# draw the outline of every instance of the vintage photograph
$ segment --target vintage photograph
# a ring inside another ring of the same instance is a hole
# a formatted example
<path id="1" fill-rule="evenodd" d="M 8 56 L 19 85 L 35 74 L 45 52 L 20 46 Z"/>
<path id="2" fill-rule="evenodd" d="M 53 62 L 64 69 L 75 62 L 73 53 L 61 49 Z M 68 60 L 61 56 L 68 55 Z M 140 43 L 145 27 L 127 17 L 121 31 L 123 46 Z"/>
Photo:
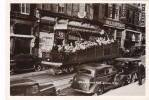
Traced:
<path id="1" fill-rule="evenodd" d="M 10 96 L 145 96 L 146 73 L 146 66 L 145 61 L 146 55 L 146 17 L 146 3 L 10 3 L 10 38 L 10 62 Z"/>

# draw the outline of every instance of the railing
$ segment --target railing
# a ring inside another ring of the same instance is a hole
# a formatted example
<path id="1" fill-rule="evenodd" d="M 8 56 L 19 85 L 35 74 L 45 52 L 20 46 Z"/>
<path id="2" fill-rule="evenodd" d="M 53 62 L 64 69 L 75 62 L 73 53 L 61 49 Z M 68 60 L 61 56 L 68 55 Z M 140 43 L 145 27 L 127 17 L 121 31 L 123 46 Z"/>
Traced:
<path id="1" fill-rule="evenodd" d="M 112 56 L 117 55 L 119 55 L 119 46 L 121 45 L 116 44 L 118 45 L 114 44 L 109 44 L 111 45 L 102 46 L 104 45 L 100 46 L 93 46 L 93 47 L 82 50 L 78 50 L 75 52 L 60 52 L 54 53 L 56 52 L 47 53 L 43 53 L 43 59 L 49 59 L 49 61 L 54 62 L 58 62 L 71 63 L 71 62 L 73 63 L 79 61 L 87 61 L 95 59 L 99 59 L 100 58 L 105 57 L 109 56 L 107 57 L 114 55 Z"/>

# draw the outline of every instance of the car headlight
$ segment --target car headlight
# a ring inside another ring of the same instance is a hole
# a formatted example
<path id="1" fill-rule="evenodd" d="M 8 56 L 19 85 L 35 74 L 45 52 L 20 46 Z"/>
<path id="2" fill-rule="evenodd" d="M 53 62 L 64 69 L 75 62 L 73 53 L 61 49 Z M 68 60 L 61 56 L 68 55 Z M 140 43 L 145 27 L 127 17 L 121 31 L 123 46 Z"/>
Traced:
<path id="1" fill-rule="evenodd" d="M 47 61 L 50 61 L 50 59 L 47 59 Z"/>

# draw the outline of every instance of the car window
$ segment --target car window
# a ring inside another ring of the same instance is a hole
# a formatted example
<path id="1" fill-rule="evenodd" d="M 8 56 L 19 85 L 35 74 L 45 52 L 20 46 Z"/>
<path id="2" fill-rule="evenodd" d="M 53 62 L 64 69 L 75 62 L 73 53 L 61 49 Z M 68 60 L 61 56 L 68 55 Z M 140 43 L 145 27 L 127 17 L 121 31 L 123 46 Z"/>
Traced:
<path id="1" fill-rule="evenodd" d="M 26 95 L 30 95 L 35 93 L 38 92 L 39 88 L 38 90 L 38 85 L 32 85 L 34 86 L 30 86 L 26 88 Z"/>
<path id="2" fill-rule="evenodd" d="M 91 74 L 91 71 L 86 69 L 81 69 L 80 68 L 79 73 Z"/>
<path id="3" fill-rule="evenodd" d="M 106 70 L 99 70 L 97 73 L 97 77 L 101 77 L 106 75 Z"/>
<path id="4" fill-rule="evenodd" d="M 113 69 L 111 68 L 109 68 L 105 70 L 106 75 L 107 74 L 111 74 L 113 71 Z"/>
<path id="5" fill-rule="evenodd" d="M 24 89 L 17 87 L 11 87 L 10 90 L 10 95 L 15 96 L 23 96 L 24 94 Z"/>

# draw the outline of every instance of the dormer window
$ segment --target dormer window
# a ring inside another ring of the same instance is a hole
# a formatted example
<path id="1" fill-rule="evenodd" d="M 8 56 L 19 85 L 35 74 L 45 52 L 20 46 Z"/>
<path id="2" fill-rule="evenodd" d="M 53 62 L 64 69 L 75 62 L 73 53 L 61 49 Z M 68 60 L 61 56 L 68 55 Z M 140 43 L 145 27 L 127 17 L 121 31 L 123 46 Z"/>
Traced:
<path id="1" fill-rule="evenodd" d="M 21 13 L 24 14 L 25 14 L 29 15 L 30 13 L 30 4 L 24 4 L 26 3 L 22 4 L 21 5 Z"/>

